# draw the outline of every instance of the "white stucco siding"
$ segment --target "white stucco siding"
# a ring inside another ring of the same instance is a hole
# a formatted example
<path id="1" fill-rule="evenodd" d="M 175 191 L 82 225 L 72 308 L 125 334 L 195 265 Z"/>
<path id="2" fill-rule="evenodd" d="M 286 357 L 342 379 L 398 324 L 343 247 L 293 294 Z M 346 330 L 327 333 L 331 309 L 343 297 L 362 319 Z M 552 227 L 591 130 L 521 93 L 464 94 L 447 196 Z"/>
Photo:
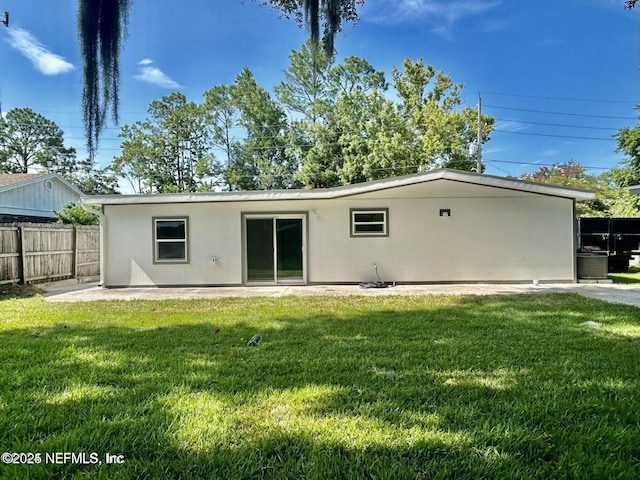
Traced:
<path id="1" fill-rule="evenodd" d="M 242 213 L 276 213 L 307 212 L 307 279 L 309 283 L 361 282 L 375 279 L 373 264 L 377 264 L 383 280 L 405 282 L 469 281 L 522 281 L 541 280 L 570 281 L 574 279 L 573 201 L 568 199 L 442 180 L 337 199 L 111 205 L 105 205 L 106 244 L 105 253 L 105 286 L 139 285 L 237 285 L 243 282 Z M 189 264 L 153 264 L 153 216 L 189 216 Z M 389 208 L 389 237 L 354 238 L 350 236 L 350 208 Z M 439 209 L 450 209 L 451 217 L 439 217 Z"/>
<path id="2" fill-rule="evenodd" d="M 106 229 L 105 270 L 105 282 L 106 286 L 155 285 L 241 284 L 241 257 L 240 214 L 234 204 L 162 204 L 160 205 L 137 205 L 105 206 Z M 153 217 L 189 217 L 188 250 L 189 264 L 153 264 Z M 216 262 L 212 262 L 212 257 L 216 257 Z"/>
<path id="3" fill-rule="evenodd" d="M 452 281 L 492 281 L 573 280 L 572 200 L 538 196 L 506 198 L 449 199 L 389 200 L 384 205 L 371 199 L 334 202 L 333 206 L 320 209 L 321 214 L 310 217 L 310 267 L 309 278 L 311 282 L 349 282 L 375 279 L 373 263 L 377 263 L 382 279 L 407 282 Z M 389 207 L 389 237 L 371 238 L 349 238 L 348 208 L 374 208 L 382 206 Z M 451 217 L 439 217 L 440 208 L 451 209 Z"/>

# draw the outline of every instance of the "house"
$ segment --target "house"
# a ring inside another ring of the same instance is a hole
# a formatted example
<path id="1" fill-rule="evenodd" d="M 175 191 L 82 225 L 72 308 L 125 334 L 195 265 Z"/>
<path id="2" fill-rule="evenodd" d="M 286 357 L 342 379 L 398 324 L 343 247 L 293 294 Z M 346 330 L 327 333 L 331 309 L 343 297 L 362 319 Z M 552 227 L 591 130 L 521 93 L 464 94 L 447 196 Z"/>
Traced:
<path id="1" fill-rule="evenodd" d="M 375 267 L 383 280 L 407 283 L 450 282 L 529 282 L 533 281 L 576 282 L 576 224 L 575 201 L 595 198 L 592 192 L 473 173 L 442 169 L 410 175 L 335 188 L 307 190 L 89 196 L 82 203 L 102 205 L 102 279 L 104 287 L 345 284 L 376 280 Z"/>
<path id="2" fill-rule="evenodd" d="M 630 185 L 629 190 L 631 194 L 635 194 L 640 195 L 640 185 L 634 185 L 636 186 L 631 186 Z"/>
<path id="3" fill-rule="evenodd" d="M 0 223 L 15 222 L 33 222 L 40 223 L 53 222 L 57 220 L 57 216 L 54 212 L 62 209 L 63 205 L 69 202 L 79 203 L 82 193 L 79 189 L 59 175 L 53 174 L 39 173 L 41 174 L 0 174 Z"/>

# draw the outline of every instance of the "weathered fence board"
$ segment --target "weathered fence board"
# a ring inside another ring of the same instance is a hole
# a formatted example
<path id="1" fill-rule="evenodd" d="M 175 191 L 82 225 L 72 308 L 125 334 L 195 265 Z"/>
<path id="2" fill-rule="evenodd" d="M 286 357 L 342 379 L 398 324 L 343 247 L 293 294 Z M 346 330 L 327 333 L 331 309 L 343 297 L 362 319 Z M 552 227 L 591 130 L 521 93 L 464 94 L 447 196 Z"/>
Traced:
<path id="1" fill-rule="evenodd" d="M 0 225 L 0 284 L 76 277 L 80 278 L 99 275 L 99 255 L 99 226 L 78 226 L 50 224 L 13 224 L 11 225 Z"/>

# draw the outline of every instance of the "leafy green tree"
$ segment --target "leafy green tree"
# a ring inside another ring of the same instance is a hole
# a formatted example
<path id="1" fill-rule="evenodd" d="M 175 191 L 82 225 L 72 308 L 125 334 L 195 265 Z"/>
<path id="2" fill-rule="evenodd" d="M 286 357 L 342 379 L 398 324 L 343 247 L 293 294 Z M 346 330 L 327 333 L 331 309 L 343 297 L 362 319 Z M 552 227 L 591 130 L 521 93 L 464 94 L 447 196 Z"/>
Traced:
<path id="1" fill-rule="evenodd" d="M 576 203 L 577 215 L 585 217 L 602 217 L 617 216 L 624 212 L 631 212 L 633 208 L 632 203 L 628 202 L 629 198 L 628 191 L 626 197 L 622 189 L 616 186 L 610 171 L 600 175 L 591 175 L 586 173 L 586 167 L 574 161 L 574 160 L 559 164 L 555 164 L 550 167 L 542 166 L 535 172 L 521 175 L 524 180 L 595 191 L 596 195 L 595 199 Z"/>
<path id="2" fill-rule="evenodd" d="M 35 168 L 52 173 L 56 173 L 66 176 L 72 175 L 78 168 L 75 149 L 64 147 L 63 131 L 52 121 L 28 108 L 14 108 L 7 113 L 6 118 L 0 118 L 0 170 L 9 173 L 29 173 L 30 169 Z"/>
<path id="3" fill-rule="evenodd" d="M 292 51 L 289 57 L 290 65 L 284 72 L 285 79 L 279 84 L 274 87 L 277 98 L 290 112 L 303 114 L 305 121 L 315 123 L 326 118 L 327 113 L 330 109 L 333 103 L 334 94 L 328 81 L 328 77 L 331 59 L 327 57 L 323 51 L 314 56 L 311 41 L 306 41 L 299 51 Z"/>
<path id="4" fill-rule="evenodd" d="M 232 183 L 228 176 L 232 162 L 232 158 L 237 149 L 238 141 L 235 137 L 233 130 L 239 128 L 239 110 L 233 95 L 234 86 L 219 85 L 212 88 L 204 93 L 205 99 L 204 110 L 207 117 L 206 121 L 210 131 L 213 146 L 219 150 L 223 151 L 225 158 L 223 169 L 226 189 L 230 191 L 233 187 Z"/>
<path id="5" fill-rule="evenodd" d="M 289 127 L 286 115 L 281 106 L 271 98 L 268 92 L 257 84 L 251 71 L 247 67 L 236 77 L 232 92 L 233 99 L 238 107 L 240 114 L 239 124 L 246 130 L 246 136 L 243 142 L 234 146 L 233 160 L 227 175 L 234 189 L 255 189 L 260 190 L 293 188 L 299 185 L 297 179 L 298 161 L 289 148 Z"/>
<path id="6" fill-rule="evenodd" d="M 349 184 L 415 172 L 415 167 L 411 166 L 410 147 L 412 134 L 403 118 L 398 113 L 396 106 L 379 92 L 369 94 L 356 90 L 344 95 L 338 99 L 332 120 L 338 133 L 336 141 L 342 158 L 338 171 L 342 184 Z"/>
<path id="7" fill-rule="evenodd" d="M 110 167 L 101 169 L 97 168 L 95 162 L 89 158 L 79 163 L 79 169 L 75 174 L 67 178 L 81 190 L 85 195 L 100 195 L 115 194 L 119 193 L 118 188 L 119 187 L 117 177 Z"/>
<path id="8" fill-rule="evenodd" d="M 64 205 L 61 211 L 54 211 L 58 217 L 58 223 L 78 225 L 99 225 L 99 217 L 95 214 L 90 213 L 85 210 L 79 205 L 69 202 Z"/>
<path id="9" fill-rule="evenodd" d="M 626 157 L 621 167 L 614 171 L 616 181 L 620 186 L 627 187 L 633 185 L 640 184 L 640 124 L 633 127 L 624 127 L 618 131 L 616 135 L 617 145 L 617 152 L 623 153 Z"/>
<path id="10" fill-rule="evenodd" d="M 337 96 L 354 93 L 356 91 L 366 94 L 372 93 L 378 91 L 387 91 L 388 85 L 384 73 L 376 70 L 369 62 L 362 58 L 354 56 L 348 56 L 343 62 L 330 69 L 327 76 L 328 81 L 331 86 L 331 90 Z"/>
<path id="11" fill-rule="evenodd" d="M 411 143 L 411 163 L 415 165 L 417 170 L 422 170 L 437 167 L 470 170 L 476 167 L 476 156 L 469 156 L 469 146 L 477 141 L 477 111 L 470 107 L 459 109 L 462 103 L 460 93 L 462 84 L 455 84 L 449 75 L 441 71 L 436 71 L 432 65 L 425 66 L 421 59 L 415 62 L 405 58 L 403 65 L 403 72 L 394 67 L 392 74 L 394 87 L 400 100 L 399 111 L 414 133 Z M 495 122 L 491 116 L 482 115 L 482 142 L 487 142 Z"/>
<path id="12" fill-rule="evenodd" d="M 125 125 L 122 129 L 120 135 L 124 140 L 121 146 L 121 155 L 113 161 L 112 170 L 129 181 L 137 192 L 152 192 L 163 193 L 192 192 L 213 189 L 221 170 L 212 155 L 209 131 L 207 127 L 207 117 L 203 107 L 188 101 L 182 93 L 173 93 L 157 101 L 151 102 L 149 109 L 149 119 L 143 122 L 137 122 L 131 126 Z"/>

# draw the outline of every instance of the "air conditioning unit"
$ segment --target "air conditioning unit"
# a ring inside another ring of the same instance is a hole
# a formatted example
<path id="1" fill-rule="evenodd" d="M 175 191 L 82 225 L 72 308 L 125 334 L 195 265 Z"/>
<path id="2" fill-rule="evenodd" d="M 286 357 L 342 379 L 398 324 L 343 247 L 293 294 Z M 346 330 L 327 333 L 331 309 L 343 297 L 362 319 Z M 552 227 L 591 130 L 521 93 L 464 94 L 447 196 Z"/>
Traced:
<path id="1" fill-rule="evenodd" d="M 577 267 L 578 279 L 607 279 L 608 271 L 608 256 L 605 254 L 577 254 Z"/>

